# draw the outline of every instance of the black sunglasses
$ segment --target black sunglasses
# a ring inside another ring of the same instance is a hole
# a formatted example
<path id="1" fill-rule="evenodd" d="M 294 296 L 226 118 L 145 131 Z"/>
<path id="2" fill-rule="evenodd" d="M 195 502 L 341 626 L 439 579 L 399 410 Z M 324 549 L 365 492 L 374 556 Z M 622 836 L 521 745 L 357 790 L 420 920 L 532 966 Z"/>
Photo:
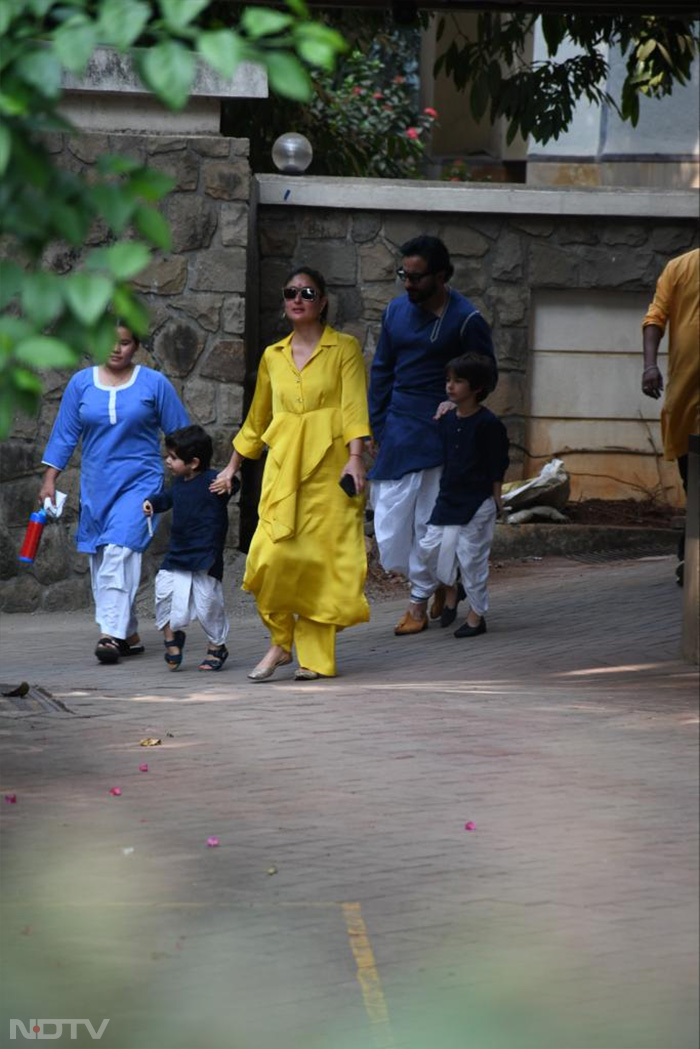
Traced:
<path id="1" fill-rule="evenodd" d="M 303 287 L 287 287 L 283 289 L 283 298 L 288 301 L 296 300 L 297 296 L 301 296 L 302 300 L 309 301 L 315 301 L 319 296 L 318 292 L 315 288 L 308 286 Z"/>
<path id="2" fill-rule="evenodd" d="M 418 284 L 424 278 L 432 274 L 433 271 L 427 270 L 423 273 L 407 272 L 403 267 L 399 267 L 395 272 L 399 280 L 403 282 L 407 282 L 412 285 Z"/>

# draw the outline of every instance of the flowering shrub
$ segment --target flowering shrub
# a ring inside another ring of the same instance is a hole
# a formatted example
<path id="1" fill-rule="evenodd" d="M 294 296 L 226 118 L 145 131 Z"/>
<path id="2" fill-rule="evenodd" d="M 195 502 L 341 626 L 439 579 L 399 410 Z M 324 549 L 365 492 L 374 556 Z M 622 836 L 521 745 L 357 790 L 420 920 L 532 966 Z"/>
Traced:
<path id="1" fill-rule="evenodd" d="M 341 77 L 323 74 L 315 78 L 316 96 L 309 105 L 305 131 L 314 144 L 315 154 L 324 156 L 323 172 L 332 175 L 356 175 L 364 177 L 386 177 L 403 178 L 420 177 L 427 136 L 439 116 L 434 108 L 426 107 L 421 113 L 415 102 L 414 91 L 406 76 L 386 74 L 384 63 L 379 59 L 369 59 L 359 51 L 354 51 L 341 63 Z"/>
<path id="2" fill-rule="evenodd" d="M 455 159 L 442 169 L 441 180 L 445 181 L 458 182 L 477 181 L 481 182 L 486 181 L 492 181 L 492 176 L 489 174 L 476 174 L 467 164 L 463 159 Z"/>

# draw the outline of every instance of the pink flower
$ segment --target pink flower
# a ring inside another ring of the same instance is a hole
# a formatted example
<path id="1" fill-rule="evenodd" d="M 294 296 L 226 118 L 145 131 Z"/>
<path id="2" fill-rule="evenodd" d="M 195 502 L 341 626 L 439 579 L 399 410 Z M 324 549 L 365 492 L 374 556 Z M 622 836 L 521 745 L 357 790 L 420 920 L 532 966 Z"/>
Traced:
<path id="1" fill-rule="evenodd" d="M 149 768 L 148 764 L 144 763 L 143 763 L 139 765 L 139 771 L 144 772 L 148 772 Z"/>
<path id="2" fill-rule="evenodd" d="M 13 804 L 17 804 L 17 796 L 15 792 L 11 793 L 5 794 L 4 799 L 6 803 Z"/>
<path id="3" fill-rule="evenodd" d="M 376 100 L 384 98 L 384 96 L 382 92 L 374 92 L 371 97 Z"/>
<path id="4" fill-rule="evenodd" d="M 220 843 L 218 837 L 214 836 L 210 836 L 207 840 L 207 847 L 218 847 Z"/>
<path id="5" fill-rule="evenodd" d="M 468 821 L 465 825 L 465 830 L 468 831 L 472 831 L 476 829 L 476 824 L 472 821 Z"/>
<path id="6" fill-rule="evenodd" d="M 351 89 L 351 94 L 355 96 L 358 96 L 364 94 L 364 90 L 361 86 L 356 86 Z"/>
<path id="7" fill-rule="evenodd" d="M 402 76 L 398 75 L 394 77 L 392 82 L 395 84 L 401 84 L 405 83 L 406 78 Z"/>
<path id="8" fill-rule="evenodd" d="M 415 140 L 420 137 L 420 132 L 418 128 L 414 127 L 410 127 L 406 130 L 406 134 L 410 139 Z"/>
<path id="9" fill-rule="evenodd" d="M 430 107 L 426 107 L 423 111 L 425 115 L 426 115 L 434 119 L 438 118 L 438 113 L 434 108 Z"/>
<path id="10" fill-rule="evenodd" d="M 112 787 L 109 792 L 111 796 L 119 796 L 123 793 L 120 787 Z"/>

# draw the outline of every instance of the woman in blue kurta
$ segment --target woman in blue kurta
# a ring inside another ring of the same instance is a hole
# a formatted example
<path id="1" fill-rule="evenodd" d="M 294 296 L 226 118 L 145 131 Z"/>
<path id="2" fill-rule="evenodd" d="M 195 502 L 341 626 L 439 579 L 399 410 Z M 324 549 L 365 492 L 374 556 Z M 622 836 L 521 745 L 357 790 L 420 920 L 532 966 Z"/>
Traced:
<path id="1" fill-rule="evenodd" d="M 114 350 L 105 364 L 77 372 L 68 383 L 42 462 L 47 467 L 39 496 L 42 506 L 47 496 L 54 504 L 56 479 L 67 465 L 78 443 L 82 441 L 80 511 L 77 539 L 77 550 L 90 555 L 91 582 L 96 606 L 96 619 L 103 633 L 94 652 L 101 662 L 116 662 L 120 656 L 142 653 L 134 602 L 141 575 L 141 556 L 151 537 L 142 509 L 143 500 L 163 486 L 163 469 L 160 445 L 160 431 L 167 433 L 188 424 L 188 417 L 171 383 L 158 371 L 132 363 L 139 342 L 129 329 L 119 325 Z"/>

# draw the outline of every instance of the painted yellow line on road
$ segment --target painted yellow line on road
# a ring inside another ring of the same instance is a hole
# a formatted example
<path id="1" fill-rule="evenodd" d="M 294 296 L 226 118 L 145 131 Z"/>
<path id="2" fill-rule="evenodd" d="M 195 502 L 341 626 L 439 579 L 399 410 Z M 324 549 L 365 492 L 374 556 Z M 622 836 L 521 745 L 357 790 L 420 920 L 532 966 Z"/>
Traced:
<path id="1" fill-rule="evenodd" d="M 357 970 L 357 978 L 361 988 L 365 1009 L 370 1021 L 375 1049 L 394 1049 L 395 1044 L 389 1018 L 388 1010 L 374 956 L 362 915 L 360 903 L 344 903 L 342 906 L 351 948 L 355 959 Z"/>

